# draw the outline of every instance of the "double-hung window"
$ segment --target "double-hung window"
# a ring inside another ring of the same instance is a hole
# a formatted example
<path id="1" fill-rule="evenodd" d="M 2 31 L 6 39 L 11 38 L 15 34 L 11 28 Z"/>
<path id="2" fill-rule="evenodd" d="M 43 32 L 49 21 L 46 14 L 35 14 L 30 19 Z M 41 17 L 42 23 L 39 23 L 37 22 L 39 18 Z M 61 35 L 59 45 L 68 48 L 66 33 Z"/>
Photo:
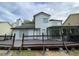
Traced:
<path id="1" fill-rule="evenodd" d="M 48 18 L 43 18 L 43 22 L 46 23 L 48 23 Z"/>

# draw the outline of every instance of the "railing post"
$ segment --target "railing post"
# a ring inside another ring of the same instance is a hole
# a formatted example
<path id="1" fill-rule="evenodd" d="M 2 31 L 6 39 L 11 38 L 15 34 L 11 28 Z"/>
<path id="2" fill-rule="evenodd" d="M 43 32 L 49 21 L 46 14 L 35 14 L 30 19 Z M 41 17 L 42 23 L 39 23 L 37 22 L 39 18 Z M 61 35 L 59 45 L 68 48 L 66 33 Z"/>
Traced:
<path id="1" fill-rule="evenodd" d="M 63 38 L 63 34 L 61 30 L 62 42 L 63 42 L 63 45 L 65 48 L 68 54 L 69 54 L 69 51 Z M 62 29 L 61 29 L 62 30 Z"/>
<path id="2" fill-rule="evenodd" d="M 35 31 L 35 30 L 34 28 L 33 33 L 33 41 L 35 37 L 34 35 Z"/>
<path id="3" fill-rule="evenodd" d="M 43 52 L 43 56 L 45 54 L 45 50 L 44 43 L 44 33 L 42 33 L 42 40 Z"/>
<path id="4" fill-rule="evenodd" d="M 12 35 L 11 33 L 10 40 L 12 39 Z"/>
<path id="5" fill-rule="evenodd" d="M 6 39 L 6 35 L 5 33 L 4 40 L 5 42 Z"/>
<path id="6" fill-rule="evenodd" d="M 48 37 L 48 27 L 47 29 L 47 36 L 46 34 L 47 40 L 49 40 Z"/>
<path id="7" fill-rule="evenodd" d="M 23 48 L 24 38 L 24 32 L 22 38 L 22 43 L 21 48 Z"/>
<path id="8" fill-rule="evenodd" d="M 14 47 L 15 38 L 15 34 L 14 33 L 13 40 L 12 47 Z"/>

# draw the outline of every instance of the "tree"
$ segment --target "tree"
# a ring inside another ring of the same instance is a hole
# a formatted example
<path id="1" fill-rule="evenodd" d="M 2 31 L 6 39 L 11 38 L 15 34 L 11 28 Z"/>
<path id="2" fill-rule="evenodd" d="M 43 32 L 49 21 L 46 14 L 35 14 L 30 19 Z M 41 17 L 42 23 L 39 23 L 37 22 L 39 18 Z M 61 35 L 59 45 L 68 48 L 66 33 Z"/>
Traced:
<path id="1" fill-rule="evenodd" d="M 24 23 L 23 21 L 22 25 L 27 24 L 34 24 L 34 22 L 28 20 L 24 20 Z"/>

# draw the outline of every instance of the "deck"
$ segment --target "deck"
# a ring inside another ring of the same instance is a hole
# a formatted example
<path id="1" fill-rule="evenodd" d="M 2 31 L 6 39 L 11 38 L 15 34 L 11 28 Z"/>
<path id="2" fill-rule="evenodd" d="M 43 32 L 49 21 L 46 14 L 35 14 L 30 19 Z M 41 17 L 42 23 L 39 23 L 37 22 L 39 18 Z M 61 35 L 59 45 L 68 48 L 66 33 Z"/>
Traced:
<path id="1" fill-rule="evenodd" d="M 61 42 L 59 41 L 47 40 L 46 39 L 43 43 L 42 40 L 26 40 L 25 42 L 24 40 L 23 47 L 24 48 L 40 48 L 44 46 L 44 47 L 49 48 L 55 48 L 64 47 L 62 40 Z M 6 40 L 4 41 L 0 41 L 0 47 L 8 47 L 8 48 L 12 46 L 12 40 Z M 71 42 L 65 42 L 66 46 L 69 47 L 78 47 L 79 45 L 79 43 Z M 17 48 L 21 47 L 22 43 L 22 41 L 20 40 L 18 40 L 14 42 L 14 46 L 12 47 Z"/>

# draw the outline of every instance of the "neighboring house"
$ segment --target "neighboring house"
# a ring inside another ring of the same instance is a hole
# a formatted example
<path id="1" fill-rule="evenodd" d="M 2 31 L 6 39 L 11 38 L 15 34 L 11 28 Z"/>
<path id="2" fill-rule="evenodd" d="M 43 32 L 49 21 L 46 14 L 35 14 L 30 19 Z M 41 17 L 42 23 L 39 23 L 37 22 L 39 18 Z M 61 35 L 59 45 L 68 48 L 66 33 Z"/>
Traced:
<path id="1" fill-rule="evenodd" d="M 0 35 L 4 35 L 7 34 L 7 35 L 11 34 L 11 31 L 12 25 L 7 22 L 0 22 Z"/>
<path id="2" fill-rule="evenodd" d="M 77 14 L 70 14 L 69 16 L 63 24 L 63 26 L 79 26 L 79 13 L 75 13 Z"/>
<path id="3" fill-rule="evenodd" d="M 52 16 L 48 14 L 43 12 L 41 12 L 33 16 L 34 19 L 33 20 L 31 23 L 24 24 L 20 26 L 17 26 L 13 28 L 12 27 L 13 33 L 16 33 L 16 40 L 18 40 L 22 39 L 23 32 L 25 35 L 42 35 L 43 32 L 46 36 L 47 32 L 47 28 L 51 26 L 61 26 L 62 22 L 61 20 L 55 20 L 49 18 Z M 40 39 L 41 41 L 41 38 L 36 38 L 34 37 L 34 39 Z M 32 39 L 33 37 L 29 38 Z"/>
<path id="4" fill-rule="evenodd" d="M 12 25 L 13 27 L 20 26 L 21 26 L 21 25 L 23 22 L 23 20 L 19 18 L 18 20 L 17 18 L 16 22 L 13 22 Z"/>

